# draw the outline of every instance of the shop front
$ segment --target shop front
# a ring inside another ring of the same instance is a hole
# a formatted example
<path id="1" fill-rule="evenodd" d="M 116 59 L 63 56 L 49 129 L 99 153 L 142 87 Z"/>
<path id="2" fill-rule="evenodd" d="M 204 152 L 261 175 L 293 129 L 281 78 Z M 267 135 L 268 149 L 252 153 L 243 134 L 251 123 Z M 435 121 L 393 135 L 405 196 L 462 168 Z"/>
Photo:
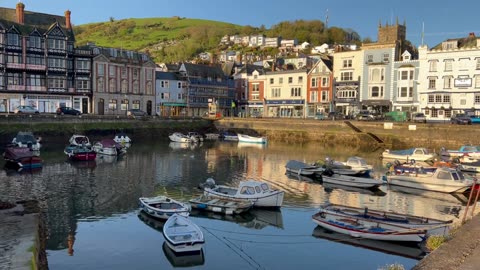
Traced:
<path id="1" fill-rule="evenodd" d="M 270 117 L 295 118 L 305 118 L 305 100 L 268 100 L 266 103 L 268 109 L 267 116 Z"/>

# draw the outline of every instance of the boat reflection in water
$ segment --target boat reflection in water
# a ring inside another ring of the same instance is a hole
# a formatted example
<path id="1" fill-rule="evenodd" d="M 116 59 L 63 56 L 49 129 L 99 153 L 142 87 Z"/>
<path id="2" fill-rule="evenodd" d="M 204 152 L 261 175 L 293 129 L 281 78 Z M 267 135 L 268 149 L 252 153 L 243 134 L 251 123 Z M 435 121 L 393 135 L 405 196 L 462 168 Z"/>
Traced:
<path id="1" fill-rule="evenodd" d="M 97 165 L 96 160 L 82 161 L 75 161 L 67 160 L 66 163 L 71 164 L 69 165 L 78 169 L 95 169 Z"/>
<path id="2" fill-rule="evenodd" d="M 137 216 L 141 221 L 150 227 L 162 233 L 163 231 L 163 227 L 166 221 L 166 220 L 159 219 L 152 217 L 142 210 L 140 210 Z"/>
<path id="3" fill-rule="evenodd" d="M 170 142 L 169 145 L 170 148 L 174 150 L 193 150 L 197 148 L 202 145 L 202 143 L 190 142 Z"/>
<path id="4" fill-rule="evenodd" d="M 329 183 L 325 183 L 325 181 L 322 185 L 327 193 L 331 192 L 336 189 L 363 194 L 375 196 L 384 196 L 387 194 L 378 188 L 374 188 L 368 189 L 355 187 L 340 185 Z"/>
<path id="5" fill-rule="evenodd" d="M 330 231 L 326 229 L 319 226 L 316 226 L 312 234 L 315 238 L 319 238 L 324 239 L 335 242 L 351 245 L 356 247 L 360 247 L 385 253 L 404 257 L 418 260 L 422 259 L 427 253 L 416 243 L 412 242 L 401 242 L 381 241 L 362 238 L 358 238 L 352 237 L 348 235 Z"/>
<path id="6" fill-rule="evenodd" d="M 253 208 L 246 212 L 241 214 L 235 215 L 226 215 L 218 213 L 203 211 L 192 209 L 190 213 L 190 216 L 201 218 L 206 218 L 226 221 L 236 223 L 244 227 L 252 229 L 260 230 L 266 227 L 270 226 L 279 228 L 283 230 L 283 219 L 282 214 L 280 209 L 268 209 Z"/>
<path id="7" fill-rule="evenodd" d="M 202 265 L 205 263 L 205 259 L 204 255 L 203 248 L 198 251 L 177 253 L 167 246 L 168 245 L 164 242 L 162 246 L 163 251 L 166 257 L 173 267 L 190 267 Z"/>
<path id="8" fill-rule="evenodd" d="M 267 148 L 267 144 L 263 143 L 254 143 L 242 142 L 238 142 L 238 148 L 246 148 L 259 149 L 263 149 Z"/>
<path id="9" fill-rule="evenodd" d="M 101 164 L 112 164 L 118 161 L 120 157 L 113 155 L 111 155 L 97 154 L 96 163 Z"/>

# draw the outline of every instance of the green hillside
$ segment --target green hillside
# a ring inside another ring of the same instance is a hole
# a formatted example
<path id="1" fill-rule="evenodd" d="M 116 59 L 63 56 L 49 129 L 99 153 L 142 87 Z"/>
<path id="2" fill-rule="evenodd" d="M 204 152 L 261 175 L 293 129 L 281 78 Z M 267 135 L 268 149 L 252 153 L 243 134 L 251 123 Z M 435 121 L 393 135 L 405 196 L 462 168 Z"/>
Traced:
<path id="1" fill-rule="evenodd" d="M 300 20 L 292 22 L 282 22 L 267 30 L 263 25 L 259 28 L 250 26 L 241 26 L 228 23 L 207 20 L 173 17 L 167 18 L 126 19 L 117 21 L 111 17 L 109 22 L 96 23 L 74 26 L 77 46 L 84 45 L 88 42 L 93 42 L 100 46 L 120 48 L 145 52 L 149 53 L 156 62 L 174 62 L 190 60 L 202 52 L 215 52 L 226 49 L 218 46 L 223 35 L 241 35 L 264 34 L 271 37 L 278 36 L 289 39 L 296 38 L 301 42 L 307 41 L 314 45 L 319 45 L 325 42 L 332 43 L 340 43 L 345 41 L 345 31 L 340 28 L 332 27 L 325 31 L 323 22 L 317 20 L 311 21 Z M 233 48 L 256 53 L 261 53 L 255 49 L 247 48 Z M 269 53 L 276 53 L 271 49 Z"/>
<path id="2" fill-rule="evenodd" d="M 222 36 L 229 33 L 238 33 L 242 27 L 226 23 L 206 20 L 192 19 L 184 19 L 177 17 L 167 18 L 128 19 L 116 21 L 112 19 L 108 22 L 88 24 L 74 27 L 77 46 L 85 45 L 88 42 L 93 42 L 99 46 L 112 47 L 148 52 L 158 61 L 168 62 L 186 60 L 199 53 L 217 47 Z"/>

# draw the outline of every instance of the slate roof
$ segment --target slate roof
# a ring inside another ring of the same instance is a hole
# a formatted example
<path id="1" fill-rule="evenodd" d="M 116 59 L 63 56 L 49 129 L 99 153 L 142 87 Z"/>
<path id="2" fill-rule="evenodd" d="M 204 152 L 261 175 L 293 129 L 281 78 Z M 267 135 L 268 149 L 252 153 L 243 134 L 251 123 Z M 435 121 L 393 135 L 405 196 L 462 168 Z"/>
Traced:
<path id="1" fill-rule="evenodd" d="M 197 77 L 201 77 L 205 78 L 207 77 L 218 78 L 222 78 L 226 77 L 226 76 L 223 71 L 219 65 L 203 65 L 188 63 L 182 63 L 185 67 L 188 76 Z"/>
<path id="2" fill-rule="evenodd" d="M 477 37 L 473 35 L 474 36 L 470 36 L 462 38 L 448 39 L 438 44 L 432 48 L 433 51 L 433 49 L 437 50 L 441 50 L 443 42 L 446 42 L 457 41 L 457 44 L 458 48 L 462 48 L 475 47 L 477 46 Z"/>
<path id="3" fill-rule="evenodd" d="M 264 75 L 265 73 L 265 68 L 262 66 L 255 65 L 249 64 L 245 64 L 247 65 L 242 65 L 240 70 L 239 73 L 245 73 L 246 71 L 246 74 L 251 75 L 254 71 L 258 71 L 260 75 Z"/>
<path id="4" fill-rule="evenodd" d="M 61 16 L 48 14 L 33 12 L 25 10 L 24 13 L 24 24 L 17 24 L 16 9 L 0 8 L 0 28 L 3 27 L 7 29 L 11 28 L 13 26 L 23 35 L 28 35 L 36 29 L 40 34 L 45 34 L 53 26 L 57 23 L 63 30 L 66 36 L 71 40 L 75 40 L 73 30 L 66 28 L 66 20 L 64 16 Z"/>
<path id="5" fill-rule="evenodd" d="M 175 80 L 180 81 L 182 80 L 179 74 L 175 72 L 165 72 L 157 71 L 156 74 L 156 79 L 159 80 L 171 80 L 169 81 Z"/>

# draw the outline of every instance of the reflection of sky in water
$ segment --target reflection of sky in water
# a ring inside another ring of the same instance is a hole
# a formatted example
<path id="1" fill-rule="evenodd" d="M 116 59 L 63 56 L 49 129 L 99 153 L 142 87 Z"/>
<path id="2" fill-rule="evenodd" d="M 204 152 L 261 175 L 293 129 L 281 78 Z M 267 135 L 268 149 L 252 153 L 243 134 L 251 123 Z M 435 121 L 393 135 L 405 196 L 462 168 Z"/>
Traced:
<path id="1" fill-rule="evenodd" d="M 388 254 L 312 236 L 316 225 L 310 220 L 319 205 L 328 202 L 375 209 L 394 210 L 398 212 L 444 219 L 461 219 L 467 198 L 463 195 L 441 194 L 382 186 L 381 191 L 347 190 L 334 186 L 323 186 L 319 181 L 285 175 L 285 164 L 291 159 L 312 163 L 326 158 L 344 160 L 353 155 L 363 157 L 374 166 L 374 171 L 379 174 L 384 172 L 379 152 L 368 152 L 364 150 L 340 147 L 326 148 L 318 144 L 298 145 L 272 142 L 262 148 L 240 145 L 236 142 L 206 142 L 194 147 L 173 147 L 167 141 L 148 144 L 133 144 L 127 155 L 119 160 L 98 160 L 93 163 L 67 163 L 60 147 L 47 149 L 41 154 L 45 161 L 43 170 L 33 173 L 21 173 L 0 171 L 0 198 L 16 199 L 33 198 L 41 199 L 41 207 L 45 210 L 49 235 L 47 246 L 50 269 L 140 269 L 167 268 L 189 258 L 173 258 L 162 249 L 164 239 L 162 234 L 137 216 L 138 197 L 162 194 L 186 201 L 202 193 L 197 186 L 211 176 L 217 183 L 235 186 L 243 179 L 248 178 L 264 181 L 286 192 L 284 206 L 280 211 L 255 210 L 238 217 L 224 216 L 216 214 L 192 214 L 192 219 L 203 228 L 206 239 L 204 249 L 204 261 L 195 256 L 191 258 L 199 269 L 225 269 L 226 263 L 230 269 L 279 269 L 310 268 L 320 261 L 323 269 L 351 269 L 352 264 L 357 269 L 376 269 L 387 264 L 398 262 L 411 269 L 416 260 Z M 68 245 L 73 243 L 73 256 L 68 255 Z"/>

